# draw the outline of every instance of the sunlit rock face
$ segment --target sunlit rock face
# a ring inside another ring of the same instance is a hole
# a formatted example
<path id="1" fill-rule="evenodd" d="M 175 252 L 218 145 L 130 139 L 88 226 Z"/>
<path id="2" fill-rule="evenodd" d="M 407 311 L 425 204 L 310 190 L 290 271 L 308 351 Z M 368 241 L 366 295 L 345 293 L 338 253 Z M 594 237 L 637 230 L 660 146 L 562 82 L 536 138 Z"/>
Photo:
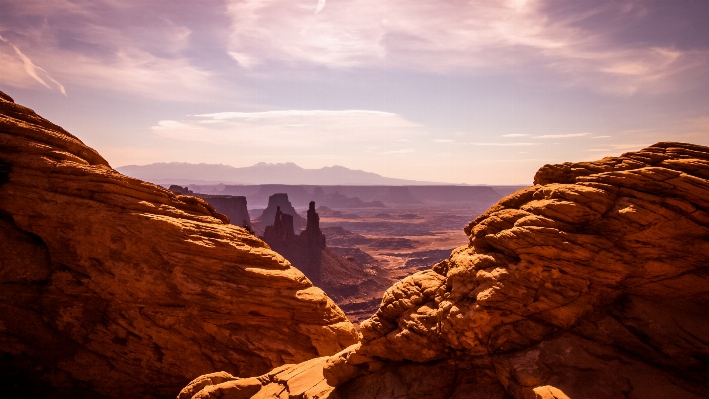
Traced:
<path id="1" fill-rule="evenodd" d="M 219 370 L 238 376 L 256 376 L 287 363 L 298 363 L 318 356 L 331 355 L 356 342 L 358 334 L 339 308 L 290 263 L 241 227 L 234 226 L 203 199 L 175 194 L 158 186 L 119 174 L 96 152 L 69 133 L 0 93 L 0 379 L 4 397 L 89 398 L 173 398 L 193 377 Z"/>
<path id="2" fill-rule="evenodd" d="M 276 369 L 260 378 L 246 397 L 263 398 L 270 392 L 288 392 L 275 397 L 386 398 L 709 398 L 709 225 L 709 147 L 678 143 L 659 143 L 643 150 L 593 162 L 543 166 L 535 176 L 535 185 L 504 198 L 465 227 L 470 241 L 432 268 L 399 281 L 385 293 L 377 314 L 361 324 L 362 342 L 336 355 Z M 216 383 L 188 393 L 200 398 L 213 397 L 229 387 Z M 242 384 L 236 378 L 230 384 Z"/>

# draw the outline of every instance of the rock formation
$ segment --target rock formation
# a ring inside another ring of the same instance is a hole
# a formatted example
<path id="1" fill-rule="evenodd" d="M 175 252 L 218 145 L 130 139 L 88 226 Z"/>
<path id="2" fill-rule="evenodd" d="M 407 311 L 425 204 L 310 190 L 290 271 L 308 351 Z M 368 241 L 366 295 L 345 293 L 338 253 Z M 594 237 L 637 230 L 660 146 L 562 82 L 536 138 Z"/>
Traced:
<path id="1" fill-rule="evenodd" d="M 131 398 L 174 397 L 194 376 L 220 369 L 241 377 L 262 374 L 275 367 L 334 353 L 356 341 L 356 332 L 340 309 L 291 264 L 242 228 L 228 224 L 228 219 L 201 198 L 178 195 L 158 186 L 119 174 L 96 152 L 69 133 L 0 93 L 0 383 L 3 397 Z"/>
<path id="2" fill-rule="evenodd" d="M 357 197 L 348 197 L 336 191 L 336 192 L 328 194 L 325 193 L 322 187 L 314 187 L 312 198 L 328 207 L 339 208 L 387 208 L 381 201 L 364 201 Z"/>
<path id="3" fill-rule="evenodd" d="M 201 198 L 214 207 L 216 211 L 226 215 L 230 220 L 232 224 L 250 229 L 252 228 L 250 217 L 248 210 L 246 196 L 213 195 L 199 194 L 197 196 Z"/>
<path id="4" fill-rule="evenodd" d="M 357 262 L 354 258 L 348 259 L 338 255 L 326 247 L 326 238 L 319 226 L 319 216 L 315 209 L 315 202 L 311 201 L 307 213 L 307 226 L 299 235 L 295 235 L 293 229 L 293 219 L 290 215 L 283 213 L 278 206 L 274 219 L 274 224 L 266 227 L 263 239 L 276 251 L 287 259 L 308 277 L 314 284 L 322 289 L 341 306 L 355 306 L 379 296 L 388 285 L 390 281 L 370 266 Z"/>
<path id="5" fill-rule="evenodd" d="M 299 232 L 306 227 L 306 220 L 296 212 L 288 198 L 288 194 L 284 193 L 277 193 L 270 196 L 268 202 L 268 206 L 259 217 L 253 222 L 256 226 L 265 231 L 266 226 L 270 225 L 275 219 L 277 211 L 280 209 L 282 215 L 288 215 L 292 217 L 294 230 Z"/>
<path id="6" fill-rule="evenodd" d="M 454 250 L 448 259 L 398 282 L 385 293 L 376 315 L 361 324 L 361 342 L 334 356 L 316 358 L 300 364 L 284 366 L 258 378 L 204 386 L 203 390 L 183 391 L 183 397 L 216 398 L 215 392 L 228 393 L 232 386 L 249 384 L 250 393 L 241 397 L 356 398 L 589 398 L 709 398 L 709 233 L 709 147 L 678 143 L 659 143 L 640 151 L 592 162 L 543 166 L 535 177 L 535 185 L 505 197 L 465 227 L 470 243 Z"/>
<path id="7" fill-rule="evenodd" d="M 307 212 L 307 220 L 306 229 L 301 234 L 302 239 L 309 246 L 319 247 L 324 248 L 326 245 L 326 238 L 321 231 L 319 221 L 319 216 L 315 209 L 315 202 L 312 200 L 309 204 L 309 208 Z"/>
<path id="8" fill-rule="evenodd" d="M 243 227 L 253 235 L 254 232 L 247 206 L 247 201 L 245 196 L 218 195 L 204 194 L 196 194 L 187 187 L 182 187 L 178 185 L 170 185 L 169 190 L 175 194 L 186 195 L 192 195 L 201 198 L 214 207 L 216 211 L 228 217 L 232 224 Z"/>
<path id="9" fill-rule="evenodd" d="M 183 187 L 178 185 L 170 185 L 168 189 L 172 192 L 176 194 L 183 195 L 192 195 L 194 194 L 192 190 L 190 190 L 187 186 Z"/>

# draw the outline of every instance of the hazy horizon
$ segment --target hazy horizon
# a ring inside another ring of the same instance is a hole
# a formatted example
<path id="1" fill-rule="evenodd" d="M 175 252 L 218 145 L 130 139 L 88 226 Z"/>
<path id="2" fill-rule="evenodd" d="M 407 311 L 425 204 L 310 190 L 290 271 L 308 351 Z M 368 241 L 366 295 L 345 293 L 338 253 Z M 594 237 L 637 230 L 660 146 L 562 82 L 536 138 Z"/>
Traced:
<path id="1" fill-rule="evenodd" d="M 571 2 L 527 0 L 461 2 L 344 0 L 340 1 L 202 0 L 193 2 L 53 0 L 18 1 L 0 0 L 0 90 L 71 132 L 104 156 L 111 165 L 140 165 L 163 162 L 223 164 L 239 168 L 260 163 L 294 163 L 309 170 L 336 165 L 399 179 L 471 184 L 518 184 L 531 181 L 537 169 L 547 163 L 586 161 L 637 150 L 660 141 L 680 141 L 709 145 L 709 2 L 667 2 L 627 1 Z"/>

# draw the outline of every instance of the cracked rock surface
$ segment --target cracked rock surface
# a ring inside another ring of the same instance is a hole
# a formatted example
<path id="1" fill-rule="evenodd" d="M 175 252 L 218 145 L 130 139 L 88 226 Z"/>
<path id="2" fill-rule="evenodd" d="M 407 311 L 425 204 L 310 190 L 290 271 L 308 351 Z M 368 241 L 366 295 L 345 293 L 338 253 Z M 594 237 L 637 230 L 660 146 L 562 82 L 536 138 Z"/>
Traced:
<path id="1" fill-rule="evenodd" d="M 378 313 L 361 324 L 361 342 L 338 354 L 290 367 L 315 367 L 308 386 L 300 378 L 297 390 L 290 391 L 289 377 L 265 381 L 257 393 L 243 397 L 314 398 L 575 398 L 709 398 L 709 177 L 709 147 L 680 143 L 659 143 L 640 151 L 591 162 L 543 166 L 535 176 L 535 185 L 504 198 L 465 227 L 470 243 L 454 250 L 449 259 L 395 283 L 384 295 Z M 202 392 L 199 397 L 214 397 Z"/>
<path id="2" fill-rule="evenodd" d="M 235 376 L 257 376 L 282 365 L 334 354 L 357 341 L 357 332 L 339 308 L 290 263 L 244 229 L 231 225 L 205 201 L 191 196 L 176 195 L 161 187 L 124 176 L 112 169 L 98 153 L 67 132 L 0 92 L 0 380 L 4 397 L 172 398 L 195 376 L 222 369 Z"/>

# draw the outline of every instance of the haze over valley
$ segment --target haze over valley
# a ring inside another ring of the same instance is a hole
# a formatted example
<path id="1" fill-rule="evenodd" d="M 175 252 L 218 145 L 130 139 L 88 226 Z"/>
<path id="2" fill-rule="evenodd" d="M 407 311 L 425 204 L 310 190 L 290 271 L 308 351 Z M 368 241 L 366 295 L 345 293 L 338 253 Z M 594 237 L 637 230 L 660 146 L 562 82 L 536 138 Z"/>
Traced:
<path id="1" fill-rule="evenodd" d="M 173 162 L 144 165 L 129 165 L 116 168 L 121 172 L 127 175 L 158 184 L 206 184 L 213 183 L 246 185 L 263 184 L 298 184 L 321 185 L 429 185 L 437 183 L 384 177 L 374 173 L 357 170 L 352 170 L 338 165 L 316 169 L 304 169 L 293 163 L 270 164 L 262 162 L 249 167 L 236 168 L 228 165 L 200 164 L 194 164 Z"/>
<path id="2" fill-rule="evenodd" d="M 0 0 L 0 399 L 709 399 L 709 1 L 564 0 L 198 0 Z"/>

